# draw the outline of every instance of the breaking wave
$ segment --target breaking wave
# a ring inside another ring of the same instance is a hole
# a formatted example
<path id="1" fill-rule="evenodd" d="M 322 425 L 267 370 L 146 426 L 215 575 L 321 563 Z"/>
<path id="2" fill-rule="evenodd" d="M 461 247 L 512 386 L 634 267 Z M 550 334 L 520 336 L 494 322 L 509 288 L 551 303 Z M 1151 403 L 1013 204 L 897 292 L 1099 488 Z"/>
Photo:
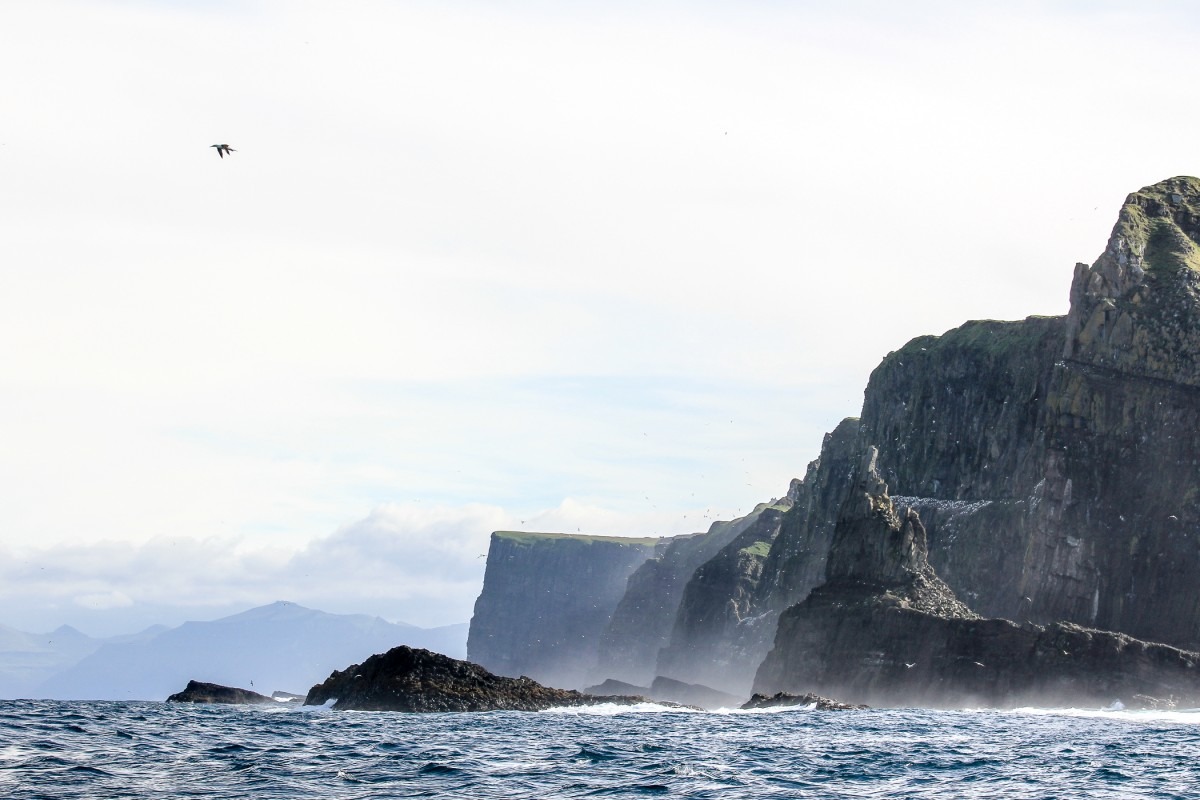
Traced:
<path id="1" fill-rule="evenodd" d="M 1200 711 L 1055 710 L 973 711 L 881 710 L 818 712 L 797 708 L 769 711 L 704 713 L 656 706 L 607 706 L 536 713 L 414 714 L 149 703 L 0 701 L 0 796 L 15 799 L 116 797 L 155 800 L 165 797 L 365 800 L 398 797 L 481 798 L 685 797 L 694 798 L 1026 798 L 1087 797 L 1091 800 L 1146 797 L 1200 800 Z"/>

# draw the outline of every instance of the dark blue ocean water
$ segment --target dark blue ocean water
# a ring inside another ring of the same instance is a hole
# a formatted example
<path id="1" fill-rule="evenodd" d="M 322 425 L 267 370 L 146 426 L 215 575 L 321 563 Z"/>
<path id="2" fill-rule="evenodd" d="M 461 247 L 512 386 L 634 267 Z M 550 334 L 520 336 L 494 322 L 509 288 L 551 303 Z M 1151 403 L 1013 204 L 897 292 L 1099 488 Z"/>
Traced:
<path id="1" fill-rule="evenodd" d="M 713 713 L 602 709 L 566 712 L 412 715 L 269 707 L 235 707 L 102 702 L 0 701 L 0 797 L 9 798 L 571 798 L 1200 798 L 1200 712 L 1024 711 L 1020 712 L 892 710 L 828 713 L 805 711 Z"/>

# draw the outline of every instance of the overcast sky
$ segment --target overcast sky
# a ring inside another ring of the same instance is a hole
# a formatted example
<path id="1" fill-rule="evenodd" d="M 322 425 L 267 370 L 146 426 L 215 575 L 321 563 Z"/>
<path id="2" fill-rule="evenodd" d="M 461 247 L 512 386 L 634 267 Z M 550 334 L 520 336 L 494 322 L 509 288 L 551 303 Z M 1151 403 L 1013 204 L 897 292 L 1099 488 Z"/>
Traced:
<path id="1" fill-rule="evenodd" d="M 860 409 L 863 385 L 880 358 L 915 335 L 942 332 L 970 319 L 1065 313 L 1073 265 L 1099 255 L 1125 194 L 1169 176 L 1200 173 L 1197 39 L 1200 15 L 1191 2 L 516 2 L 205 2 L 13 0 L 0 6 L 0 523 L 0 623 L 35 631 L 70 622 L 95 635 L 214 616 L 278 599 L 427 625 L 466 621 L 480 586 L 489 532 L 502 528 L 641 535 L 697 531 L 781 494 L 817 454 L 823 433 Z"/>

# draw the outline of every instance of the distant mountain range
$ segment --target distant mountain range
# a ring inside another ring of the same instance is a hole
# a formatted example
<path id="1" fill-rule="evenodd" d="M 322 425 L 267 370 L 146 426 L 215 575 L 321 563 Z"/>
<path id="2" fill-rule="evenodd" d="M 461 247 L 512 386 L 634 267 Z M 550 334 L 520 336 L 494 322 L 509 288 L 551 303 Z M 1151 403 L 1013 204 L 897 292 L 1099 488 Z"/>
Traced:
<path id="1" fill-rule="evenodd" d="M 426 629 L 366 615 L 332 614 L 281 601 L 209 622 L 188 622 L 176 628 L 157 626 L 133 635 L 96 639 L 66 625 L 46 634 L 31 634 L 0 625 L 0 698 L 38 698 L 88 700 L 161 700 L 183 688 L 190 679 L 255 689 L 265 694 L 278 690 L 302 694 L 333 672 L 401 644 L 429 649 L 456 658 L 465 658 L 467 623 Z"/>

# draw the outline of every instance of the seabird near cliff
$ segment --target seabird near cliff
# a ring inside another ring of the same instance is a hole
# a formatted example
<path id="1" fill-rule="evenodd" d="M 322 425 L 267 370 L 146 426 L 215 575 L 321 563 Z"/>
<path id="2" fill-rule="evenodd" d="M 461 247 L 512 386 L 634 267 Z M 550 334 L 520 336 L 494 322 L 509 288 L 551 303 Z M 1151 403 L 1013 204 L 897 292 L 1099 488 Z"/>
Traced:
<path id="1" fill-rule="evenodd" d="M 216 148 L 217 148 L 218 155 L 223 158 L 225 154 L 228 154 L 236 151 L 227 144 L 214 144 L 210 146 Z"/>

